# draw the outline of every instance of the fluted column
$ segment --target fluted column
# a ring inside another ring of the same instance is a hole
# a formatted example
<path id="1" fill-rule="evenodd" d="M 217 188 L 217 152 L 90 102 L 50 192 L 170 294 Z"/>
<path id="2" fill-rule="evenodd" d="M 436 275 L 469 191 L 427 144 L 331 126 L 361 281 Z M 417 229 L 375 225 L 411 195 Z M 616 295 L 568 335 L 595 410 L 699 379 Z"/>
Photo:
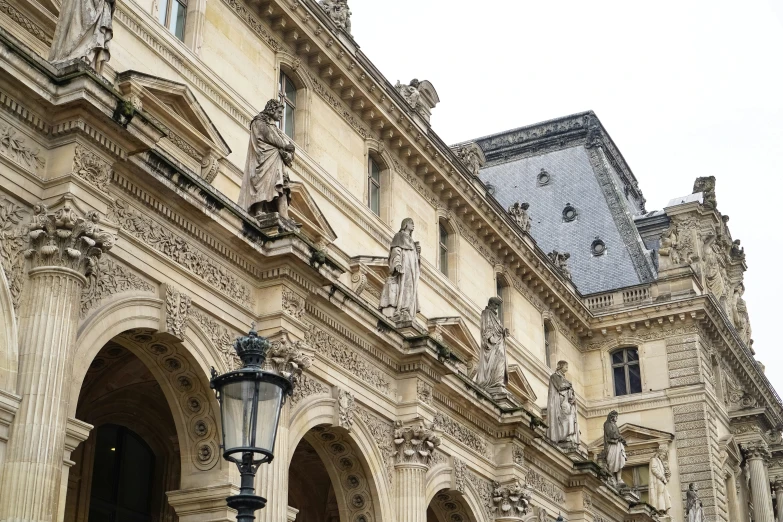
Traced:
<path id="1" fill-rule="evenodd" d="M 261 522 L 278 522 L 287 520 L 289 511 L 288 502 L 289 478 L 289 431 L 290 401 L 282 408 L 275 447 L 275 457 L 271 463 L 261 465 L 257 471 L 256 484 L 256 493 L 267 500 L 266 507 L 256 513 L 256 521 Z"/>
<path id="2" fill-rule="evenodd" d="M 777 510 L 776 515 L 779 522 L 783 519 L 783 477 L 776 477 L 773 483 L 773 487 L 775 492 L 776 500 L 776 506 Z"/>
<path id="3" fill-rule="evenodd" d="M 30 260 L 29 280 L 26 286 L 19 318 L 19 368 L 16 392 L 23 398 L 10 430 L 0 492 L 0 520 L 8 522 L 52 522 L 57 516 L 57 504 L 63 465 L 68 407 L 68 385 L 71 378 L 80 296 L 88 274 L 97 257 L 113 246 L 114 236 L 98 228 L 96 212 L 81 218 L 66 199 L 65 206 L 50 214 L 43 204 L 37 204 L 28 236 L 30 246 L 24 255 Z"/>
<path id="4" fill-rule="evenodd" d="M 425 495 L 425 479 L 435 448 L 440 445 L 441 439 L 432 428 L 428 428 L 421 424 L 417 426 L 404 426 L 398 422 L 394 431 L 395 457 L 395 487 L 394 491 L 397 515 L 397 522 L 427 522 L 427 505 Z"/>
<path id="5" fill-rule="evenodd" d="M 767 463 L 770 457 L 770 453 L 765 443 L 760 441 L 740 445 L 748 463 L 748 467 L 750 475 L 751 489 L 755 518 L 755 522 L 774 522 L 774 517 L 769 484 L 767 476 Z"/>

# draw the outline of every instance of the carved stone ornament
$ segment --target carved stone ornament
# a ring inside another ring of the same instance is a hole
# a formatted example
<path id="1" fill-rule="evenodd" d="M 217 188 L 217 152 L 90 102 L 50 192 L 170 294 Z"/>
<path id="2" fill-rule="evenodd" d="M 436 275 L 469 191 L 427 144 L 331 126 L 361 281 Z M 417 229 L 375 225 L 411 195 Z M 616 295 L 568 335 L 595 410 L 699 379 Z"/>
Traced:
<path id="1" fill-rule="evenodd" d="M 557 269 L 565 278 L 570 280 L 572 276 L 570 270 L 568 266 L 568 260 L 570 257 L 570 253 L 564 252 L 559 252 L 556 250 L 554 250 L 548 254 L 548 256 Z"/>
<path id="2" fill-rule="evenodd" d="M 746 459 L 750 460 L 755 459 L 761 459 L 767 462 L 771 459 L 771 453 L 766 443 L 762 441 L 754 441 L 739 445 Z"/>
<path id="3" fill-rule="evenodd" d="M 67 198 L 62 207 L 53 213 L 49 213 L 45 204 L 39 202 L 35 207 L 28 233 L 29 246 L 23 255 L 30 260 L 32 268 L 55 266 L 72 269 L 83 275 L 89 275 L 92 271 L 101 255 L 112 247 L 116 239 L 113 234 L 102 229 L 98 226 L 100 219 L 97 211 L 88 211 L 85 216 L 79 216 Z"/>
<path id="4" fill-rule="evenodd" d="M 23 275 L 24 271 L 24 260 L 23 251 L 27 244 L 27 236 L 23 224 L 29 214 L 28 210 L 3 197 L 0 201 L 0 265 L 5 273 L 14 307 L 18 307 L 24 281 Z"/>
<path id="5" fill-rule="evenodd" d="M 493 485 L 492 509 L 496 519 L 517 519 L 527 514 L 530 510 L 530 504 L 532 493 L 532 489 L 527 486 L 522 486 L 520 482 L 517 480 L 503 486 L 496 482 Z"/>
<path id="6" fill-rule="evenodd" d="M 713 176 L 708 176 L 706 177 L 697 177 L 694 183 L 693 190 L 694 194 L 701 192 L 703 195 L 703 204 L 706 209 L 715 209 L 717 205 L 715 187 L 716 189 L 716 178 Z"/>
<path id="7" fill-rule="evenodd" d="M 271 341 L 269 350 L 264 363 L 263 369 L 276 372 L 290 379 L 295 386 L 303 371 L 310 367 L 312 363 L 312 358 L 308 354 L 309 350 L 305 341 L 299 340 L 295 342 L 291 341 L 286 331 L 282 335 L 279 339 Z"/>
<path id="8" fill-rule="evenodd" d="M 22 134 L 17 132 L 15 128 L 0 121 L 0 154 L 4 155 L 16 163 L 26 168 L 36 174 L 44 169 L 45 165 L 45 161 L 40 149 L 29 146 L 26 137 Z"/>
<path id="9" fill-rule="evenodd" d="M 457 149 L 456 153 L 461 162 L 463 163 L 474 176 L 479 176 L 480 169 L 485 165 L 486 159 L 480 147 L 475 143 L 471 142 L 464 145 Z"/>
<path id="10" fill-rule="evenodd" d="M 404 85 L 397 81 L 395 87 L 402 96 L 411 109 L 415 110 L 419 107 L 421 95 L 419 88 L 420 83 L 419 80 L 414 78 L 408 85 Z"/>
<path id="11" fill-rule="evenodd" d="M 296 318 L 301 318 L 305 310 L 305 299 L 289 289 L 283 289 L 282 294 L 282 307 L 285 312 Z"/>
<path id="12" fill-rule="evenodd" d="M 427 427 L 422 423 L 416 426 L 403 426 L 402 421 L 396 421 L 393 439 L 395 447 L 395 461 L 397 465 L 410 464 L 416 464 L 428 467 L 432 459 L 435 448 L 441 445 L 441 438 L 437 435 L 433 426 Z"/>
<path id="13" fill-rule="evenodd" d="M 454 478 L 455 489 L 459 492 L 464 494 L 466 489 L 467 477 L 467 464 L 463 461 L 455 457 L 453 460 Z"/>
<path id="14" fill-rule="evenodd" d="M 192 304 L 191 297 L 179 291 L 170 285 L 166 285 L 166 332 L 183 341 Z"/>
<path id="15" fill-rule="evenodd" d="M 516 202 L 508 208 L 508 213 L 511 217 L 523 231 L 530 233 L 532 222 L 531 217 L 528 211 L 530 204 L 525 202 L 525 203 Z"/>
<path id="16" fill-rule="evenodd" d="M 353 419 L 356 408 L 355 398 L 352 393 L 341 389 L 338 394 L 338 402 L 339 426 L 345 428 L 346 430 L 351 431 L 353 424 Z"/>
<path id="17" fill-rule="evenodd" d="M 87 284 L 82 291 L 80 302 L 81 304 L 80 313 L 82 317 L 86 316 L 87 312 L 98 304 L 101 300 L 120 293 L 129 291 L 154 292 L 154 286 L 132 273 L 129 269 L 107 257 L 102 257 L 89 275 Z"/>
<path id="18" fill-rule="evenodd" d="M 73 173 L 103 191 L 106 191 L 112 175 L 111 165 L 102 159 L 94 152 L 78 144 L 75 148 L 73 166 Z"/>
<path id="19" fill-rule="evenodd" d="M 422 402 L 426 404 L 432 404 L 432 395 L 433 389 L 431 385 L 426 382 L 422 380 L 417 380 L 417 399 Z"/>
<path id="20" fill-rule="evenodd" d="M 351 33 L 351 12 L 347 4 L 347 0 L 322 0 L 319 4 L 336 26 L 350 35 Z"/>

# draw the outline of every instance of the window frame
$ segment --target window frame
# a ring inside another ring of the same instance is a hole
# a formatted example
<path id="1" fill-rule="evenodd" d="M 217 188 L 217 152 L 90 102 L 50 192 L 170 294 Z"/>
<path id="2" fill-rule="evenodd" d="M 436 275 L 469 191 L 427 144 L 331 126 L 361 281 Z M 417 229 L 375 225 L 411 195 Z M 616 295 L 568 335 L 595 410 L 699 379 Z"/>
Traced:
<path id="1" fill-rule="evenodd" d="M 556 344 L 555 339 L 556 335 L 556 331 L 550 319 L 544 319 L 543 323 L 544 345 L 544 352 L 545 362 L 549 369 L 553 367 L 552 363 L 553 355 L 555 355 L 555 348 Z"/>
<path id="2" fill-rule="evenodd" d="M 448 229 L 442 219 L 438 224 L 438 268 L 441 273 L 447 277 L 450 277 L 449 262 L 449 255 L 450 251 L 449 244 L 450 243 L 449 238 L 450 235 Z"/>
<path id="3" fill-rule="evenodd" d="M 633 479 L 633 484 L 628 485 L 638 490 L 641 502 L 649 502 L 649 491 L 650 475 L 649 464 L 640 463 L 635 465 L 626 466 L 623 471 L 630 471 Z M 647 470 L 647 484 L 642 484 L 640 469 L 645 467 Z M 645 494 L 647 498 L 642 498 Z"/>
<path id="4" fill-rule="evenodd" d="M 639 352 L 639 348 L 634 346 L 626 346 L 614 350 L 609 353 L 610 368 L 614 394 L 617 397 L 642 393 L 644 388 L 642 380 L 641 362 Z M 639 390 L 635 392 L 632 388 L 629 367 L 634 366 L 638 367 L 639 381 Z M 617 394 L 618 386 L 615 369 L 623 367 L 625 389 L 625 393 Z M 623 362 L 614 363 L 614 356 L 618 353 L 623 353 Z M 629 360 L 628 356 L 628 352 L 632 350 L 636 352 L 636 360 Z"/>
<path id="5" fill-rule="evenodd" d="M 279 123 L 279 127 L 290 139 L 294 140 L 296 133 L 296 120 L 297 106 L 298 88 L 296 84 L 288 74 L 281 69 L 279 73 L 278 92 L 278 101 L 284 105 L 283 117 Z M 289 98 L 288 93 L 289 89 L 286 88 L 290 85 L 294 95 L 293 99 Z M 290 120 L 290 135 L 286 130 L 286 126 Z M 289 120 L 288 112 L 289 106 L 291 110 L 291 115 Z"/>
<path id="6" fill-rule="evenodd" d="M 183 42 L 185 41 L 185 35 L 187 27 L 188 17 L 188 0 L 162 0 L 162 5 L 159 6 L 158 19 L 159 23 L 178 39 Z M 181 31 L 181 35 L 177 33 L 177 28 L 172 26 L 172 21 L 173 9 L 175 4 L 179 4 L 179 8 L 183 13 Z"/>
<path id="7" fill-rule="evenodd" d="M 368 155 L 367 180 L 367 205 L 374 214 L 381 217 L 382 208 L 383 204 L 382 200 L 383 190 L 383 167 L 372 155 Z M 377 209 L 373 207 L 373 189 L 377 190 Z M 377 180 L 375 177 L 374 166 L 377 170 Z"/>

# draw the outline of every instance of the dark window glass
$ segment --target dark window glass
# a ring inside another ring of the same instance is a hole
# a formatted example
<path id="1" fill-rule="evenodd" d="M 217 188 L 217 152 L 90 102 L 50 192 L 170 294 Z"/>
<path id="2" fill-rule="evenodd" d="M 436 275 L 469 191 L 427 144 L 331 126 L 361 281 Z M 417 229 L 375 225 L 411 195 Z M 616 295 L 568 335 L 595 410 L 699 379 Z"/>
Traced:
<path id="1" fill-rule="evenodd" d="M 637 393 L 641 393 L 642 389 L 640 367 L 638 352 L 637 348 L 625 348 L 612 353 L 612 362 L 615 394 L 617 396 Z"/>
<path id="2" fill-rule="evenodd" d="M 439 237 L 440 271 L 444 274 L 448 276 L 448 233 L 445 227 L 441 223 L 439 226 Z"/>
<path id="3" fill-rule="evenodd" d="M 152 481 L 154 470 L 154 454 L 141 438 L 126 428 L 113 425 L 105 425 L 98 428 L 93 473 L 89 518 L 89 522 L 150 522 L 151 518 L 150 502 Z"/>
<path id="4" fill-rule="evenodd" d="M 187 0 L 162 0 L 159 9 L 159 22 L 175 35 L 179 40 L 184 40 L 187 10 Z"/>
<path id="5" fill-rule="evenodd" d="M 544 321 L 544 332 L 545 354 L 545 361 L 548 366 L 552 366 L 551 356 L 552 346 L 552 327 L 549 321 Z"/>
<path id="6" fill-rule="evenodd" d="M 500 279 L 497 279 L 496 284 L 496 296 L 503 298 L 503 289 L 504 285 Z M 500 320 L 501 324 L 505 324 L 504 321 L 504 307 L 505 303 L 500 305 L 498 312 L 498 316 Z"/>
<path id="7" fill-rule="evenodd" d="M 279 100 L 284 106 L 284 110 L 283 119 L 280 127 L 286 135 L 293 139 L 294 137 L 294 127 L 296 104 L 296 86 L 286 74 L 281 72 L 279 84 Z"/>
<path id="8" fill-rule="evenodd" d="M 381 175 L 380 177 L 381 169 L 377 162 L 370 158 L 368 168 L 368 205 L 370 208 L 376 215 L 380 215 L 380 203 L 381 181 Z"/>

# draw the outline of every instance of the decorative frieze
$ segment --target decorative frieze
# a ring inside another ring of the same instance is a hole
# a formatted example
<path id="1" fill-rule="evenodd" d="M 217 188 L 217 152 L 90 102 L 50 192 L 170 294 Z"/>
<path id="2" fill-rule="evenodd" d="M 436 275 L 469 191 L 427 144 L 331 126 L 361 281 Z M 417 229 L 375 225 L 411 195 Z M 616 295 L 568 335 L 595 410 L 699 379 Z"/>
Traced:
<path id="1" fill-rule="evenodd" d="M 38 174 L 45 169 L 45 159 L 40 149 L 32 147 L 28 144 L 29 139 L 9 124 L 0 121 L 0 153 L 34 174 Z M 2 0 L 0 0 L 0 10 L 2 10 Z"/>
<path id="2" fill-rule="evenodd" d="M 80 302 L 80 314 L 83 319 L 88 312 L 102 300 L 108 297 L 124 292 L 134 291 L 155 293 L 153 285 L 142 279 L 123 265 L 109 258 L 102 257 L 88 277 L 87 282 L 82 292 Z"/>
<path id="3" fill-rule="evenodd" d="M 386 467 L 386 478 L 390 487 L 393 483 L 393 471 L 395 450 L 393 445 L 394 431 L 393 423 L 381 418 L 361 405 L 356 407 L 355 415 L 364 425 L 370 433 L 378 448 Z"/>
<path id="4" fill-rule="evenodd" d="M 169 230 L 150 218 L 135 210 L 127 202 L 117 198 L 110 207 L 110 218 L 120 225 L 122 229 L 194 274 L 224 294 L 248 308 L 252 308 L 254 304 L 250 287 L 234 275 L 225 267 L 221 265 L 189 243 L 185 238 Z"/>
<path id="5" fill-rule="evenodd" d="M 32 35 L 47 46 L 51 46 L 52 40 L 42 28 L 37 25 L 34 21 L 23 14 L 13 4 L 7 0 L 0 0 L 0 11 L 6 15 Z"/>
<path id="6" fill-rule="evenodd" d="M 296 386 L 294 387 L 291 402 L 292 406 L 295 406 L 305 398 L 315 395 L 325 395 L 329 394 L 330 390 L 328 386 L 317 379 L 304 372 L 300 377 Z"/>
<path id="7" fill-rule="evenodd" d="M 435 427 L 444 433 L 449 435 L 459 442 L 483 456 L 491 460 L 493 456 L 490 448 L 486 440 L 477 433 L 443 413 L 440 412 L 435 415 L 434 422 Z"/>
<path id="8" fill-rule="evenodd" d="M 432 459 L 435 448 L 441 444 L 441 439 L 436 433 L 433 426 L 428 427 L 423 424 L 412 426 L 404 426 L 400 420 L 395 425 L 393 440 L 396 448 L 394 454 L 396 465 L 415 464 L 422 465 L 428 467 Z"/>
<path id="9" fill-rule="evenodd" d="M 561 506 L 565 504 L 565 493 L 561 488 L 545 478 L 533 469 L 530 469 L 526 476 L 526 482 L 527 486 L 537 491 L 555 503 Z"/>
<path id="10" fill-rule="evenodd" d="M 285 312 L 296 318 L 301 318 L 305 310 L 305 299 L 289 289 L 283 289 L 282 294 L 282 307 Z"/>
<path id="11" fill-rule="evenodd" d="M 183 341 L 192 304 L 191 297 L 168 284 L 165 285 L 166 293 L 166 332 Z"/>
<path id="12" fill-rule="evenodd" d="M 233 347 L 234 341 L 238 336 L 238 334 L 232 334 L 224 327 L 199 310 L 194 309 L 190 315 L 191 319 L 197 323 L 210 340 L 221 356 L 228 370 L 238 369 L 242 366 L 241 362 Z"/>
<path id="13" fill-rule="evenodd" d="M 111 165 L 94 152 L 84 147 L 78 143 L 75 148 L 72 173 L 105 192 L 112 177 L 112 170 Z"/>
<path id="14" fill-rule="evenodd" d="M 339 426 L 344 428 L 348 431 L 351 431 L 353 426 L 353 419 L 356 408 L 356 405 L 354 395 L 350 392 L 340 389 L 338 393 L 338 412 Z"/>
<path id="15" fill-rule="evenodd" d="M 29 214 L 26 209 L 3 197 L 0 201 L 0 265 L 5 273 L 14 308 L 18 308 L 22 289 L 24 282 L 24 259 L 23 252 L 27 242 L 27 238 L 23 223 Z"/>
<path id="16" fill-rule="evenodd" d="M 493 483 L 479 476 L 468 469 L 467 475 L 467 479 L 479 497 L 480 503 L 484 510 L 485 514 L 485 520 L 493 520 L 494 516 L 493 507 L 494 507 L 493 494 Z"/>

